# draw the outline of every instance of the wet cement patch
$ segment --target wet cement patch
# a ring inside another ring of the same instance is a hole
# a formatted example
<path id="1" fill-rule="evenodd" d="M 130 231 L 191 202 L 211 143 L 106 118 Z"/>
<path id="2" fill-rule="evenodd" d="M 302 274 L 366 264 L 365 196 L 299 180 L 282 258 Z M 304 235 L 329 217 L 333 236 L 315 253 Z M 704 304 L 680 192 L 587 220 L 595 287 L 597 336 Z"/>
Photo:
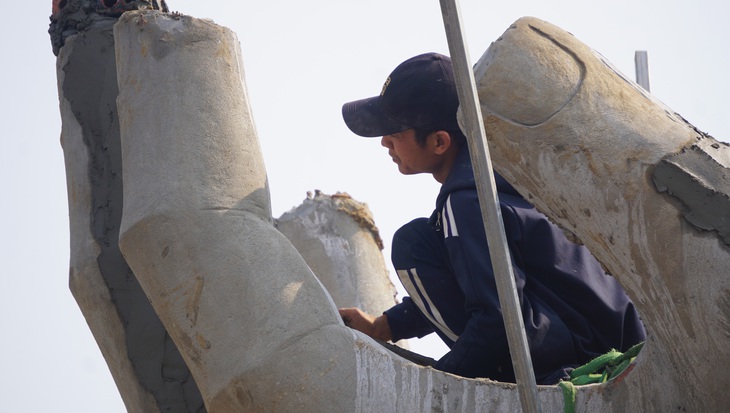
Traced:
<path id="1" fill-rule="evenodd" d="M 129 358 L 141 385 L 153 395 L 161 412 L 201 412 L 205 410 L 200 392 L 179 351 L 165 329 L 119 249 L 118 242 L 122 211 L 123 184 L 122 179 L 121 142 L 116 103 L 118 93 L 114 44 L 112 33 L 112 21 L 102 21 L 94 24 L 74 40 L 72 51 L 63 70 L 65 74 L 61 87 L 64 98 L 69 101 L 75 117 L 83 129 L 83 140 L 90 157 L 88 174 L 90 178 L 92 205 L 89 225 L 101 252 L 97 258 L 98 266 L 118 313 L 124 324 L 126 344 Z"/>
<path id="2" fill-rule="evenodd" d="M 665 192 L 679 200 L 684 207 L 683 216 L 689 223 L 699 230 L 706 231 L 713 231 L 718 234 L 724 244 L 730 246 L 730 145 L 716 141 L 709 137 L 700 137 L 696 143 L 684 149 L 679 153 L 664 158 L 655 168 L 653 174 L 653 180 L 656 187 L 660 192 Z"/>

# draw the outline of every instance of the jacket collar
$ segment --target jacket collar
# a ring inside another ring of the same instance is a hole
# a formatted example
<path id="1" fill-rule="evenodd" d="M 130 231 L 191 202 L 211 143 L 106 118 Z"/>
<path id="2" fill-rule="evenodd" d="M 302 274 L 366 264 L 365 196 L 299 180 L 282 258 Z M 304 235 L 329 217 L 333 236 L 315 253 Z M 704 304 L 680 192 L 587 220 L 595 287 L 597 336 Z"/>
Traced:
<path id="1" fill-rule="evenodd" d="M 435 228 L 440 229 L 440 213 L 447 199 L 450 194 L 459 190 L 476 190 L 476 185 L 470 155 L 467 146 L 464 145 L 459 152 L 448 176 L 441 188 L 436 201 L 436 208 L 429 221 Z M 498 194 L 509 194 L 521 197 L 517 191 L 498 173 L 494 171 L 494 177 Z"/>

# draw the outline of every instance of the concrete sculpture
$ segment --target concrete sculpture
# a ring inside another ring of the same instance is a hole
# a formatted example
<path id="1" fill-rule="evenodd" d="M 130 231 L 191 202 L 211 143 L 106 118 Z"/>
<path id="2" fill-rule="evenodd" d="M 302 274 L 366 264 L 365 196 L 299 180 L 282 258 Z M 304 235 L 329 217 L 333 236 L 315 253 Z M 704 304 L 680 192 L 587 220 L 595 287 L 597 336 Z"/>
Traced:
<path id="1" fill-rule="evenodd" d="M 388 272 L 382 253 L 383 244 L 371 213 L 366 205 L 353 199 L 347 194 L 339 193 L 329 196 L 316 190 L 313 196 L 311 192 L 301 205 L 284 214 L 274 222 L 275 227 L 289 239 L 322 283 L 338 308 L 347 307 L 358 307 L 370 314 L 379 314 L 396 304 L 396 291 L 388 276 Z"/>
<path id="2" fill-rule="evenodd" d="M 113 29 L 119 13 L 112 8 L 136 6 L 152 10 L 148 2 L 117 2 L 104 9 L 105 2 L 56 1 L 50 30 L 55 52 L 59 53 L 57 65 L 60 105 L 63 127 L 61 139 L 64 151 L 69 199 L 71 243 L 70 287 L 107 362 L 116 384 L 129 411 L 174 411 L 197 412 L 205 410 L 202 398 L 192 375 L 121 253 L 117 243 L 122 209 L 122 179 L 121 146 L 116 100 L 118 94 Z M 342 293 L 332 295 L 340 305 L 363 304 L 373 312 L 381 311 L 394 303 L 394 294 L 380 250 L 379 239 L 367 207 L 347 197 L 318 195 L 278 220 L 281 231 L 294 239 L 314 241 L 316 236 L 307 232 L 307 212 L 313 212 L 339 233 L 322 234 L 330 244 L 351 244 L 350 252 L 335 256 L 318 256 L 316 251 L 301 250 L 305 259 L 319 271 L 320 278 L 330 291 Z M 341 288 L 347 280 L 361 287 L 356 290 Z"/>
<path id="3" fill-rule="evenodd" d="M 248 105 L 238 41 L 233 33 L 209 21 L 151 11 L 134 11 L 123 14 L 110 36 L 111 23 L 94 24 L 89 31 L 68 39 L 59 54 L 59 88 L 71 210 L 72 253 L 72 288 L 109 363 L 129 411 L 161 411 L 159 400 L 172 393 L 177 411 L 202 410 L 225 412 L 519 411 L 520 402 L 514 385 L 482 379 L 465 379 L 414 364 L 342 324 L 330 296 L 292 243 L 273 226 L 265 170 Z M 728 365 L 730 354 L 730 283 L 725 274 L 730 265 L 727 237 L 730 149 L 700 132 L 619 74 L 599 55 L 562 30 L 538 19 L 518 20 L 480 59 L 475 70 L 495 167 L 534 204 L 587 245 L 624 286 L 646 320 L 649 338 L 635 364 L 615 381 L 579 388 L 576 401 L 577 411 L 717 411 L 730 403 L 730 374 L 712 368 Z M 124 345 L 140 343 L 115 306 L 113 282 L 135 278 L 183 362 L 174 371 L 193 376 L 197 385 L 192 392 L 178 379 L 175 392 L 150 391 L 134 369 Z M 115 243 L 109 221 L 90 221 L 104 199 L 122 196 L 124 203 L 118 230 L 120 247 L 129 270 L 112 278 L 98 275 L 106 251 L 98 245 Z M 114 44 L 117 60 L 107 55 L 106 71 L 92 87 L 73 77 L 85 59 L 94 58 L 84 44 Z M 89 130 L 109 131 L 117 127 L 121 143 L 112 168 L 99 165 L 89 143 Z M 557 386 L 541 386 L 538 392 L 543 411 L 560 411 L 565 401 Z M 90 108 L 91 93 L 102 93 L 106 105 Z M 124 193 L 117 192 L 121 173 Z"/>
<path id="4" fill-rule="evenodd" d="M 703 133 L 616 70 L 603 57 L 561 29 L 536 19 L 522 19 L 504 33 L 478 62 L 475 69 L 482 112 L 496 168 L 528 199 L 565 229 L 576 235 L 621 283 L 635 303 L 647 327 L 648 339 L 633 374 L 628 375 L 621 386 L 596 387 L 584 390 L 582 404 L 589 411 L 603 411 L 609 408 L 621 411 L 719 411 L 728 405 L 730 374 L 715 367 L 730 365 L 730 279 L 726 276 L 730 263 L 728 228 L 730 214 L 730 147 Z"/>

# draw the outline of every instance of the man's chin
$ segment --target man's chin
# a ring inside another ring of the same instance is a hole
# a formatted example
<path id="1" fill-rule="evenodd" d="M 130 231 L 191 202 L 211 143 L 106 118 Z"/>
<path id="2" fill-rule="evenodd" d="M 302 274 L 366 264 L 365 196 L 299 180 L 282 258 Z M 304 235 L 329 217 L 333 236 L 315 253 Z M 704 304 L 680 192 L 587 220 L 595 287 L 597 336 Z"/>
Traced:
<path id="1" fill-rule="evenodd" d="M 398 169 L 401 174 L 406 175 L 413 175 L 421 173 L 422 172 L 417 171 L 404 167 L 400 164 L 398 164 Z"/>

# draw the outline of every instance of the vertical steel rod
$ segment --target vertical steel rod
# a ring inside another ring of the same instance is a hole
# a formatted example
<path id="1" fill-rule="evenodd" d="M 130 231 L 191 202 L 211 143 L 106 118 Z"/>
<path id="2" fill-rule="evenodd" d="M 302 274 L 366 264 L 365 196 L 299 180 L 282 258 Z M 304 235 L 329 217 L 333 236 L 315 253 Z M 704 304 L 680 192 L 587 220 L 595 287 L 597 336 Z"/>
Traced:
<path id="1" fill-rule="evenodd" d="M 636 82 L 643 88 L 648 92 L 650 92 L 649 74 L 648 67 L 648 55 L 646 51 L 635 51 L 635 62 Z"/>
<path id="2" fill-rule="evenodd" d="M 443 19 L 453 65 L 460 105 L 465 122 L 462 126 L 466 135 L 475 176 L 477 191 L 494 271 L 499 298 L 523 412 L 536 413 L 540 411 L 537 388 L 528 346 L 507 243 L 487 143 L 472 67 L 466 47 L 457 0 L 440 0 Z"/>

